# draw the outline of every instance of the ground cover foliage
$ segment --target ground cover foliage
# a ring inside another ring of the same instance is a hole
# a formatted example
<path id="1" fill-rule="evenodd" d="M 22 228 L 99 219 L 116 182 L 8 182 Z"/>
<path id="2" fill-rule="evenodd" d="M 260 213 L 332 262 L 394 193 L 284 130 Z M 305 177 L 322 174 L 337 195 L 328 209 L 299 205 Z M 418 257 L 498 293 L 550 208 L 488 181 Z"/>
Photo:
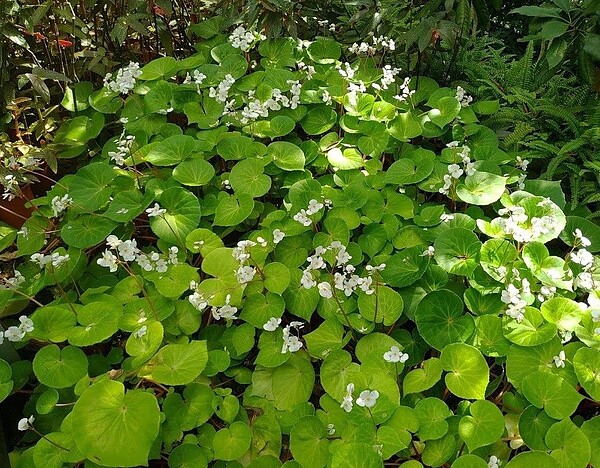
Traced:
<path id="1" fill-rule="evenodd" d="M 528 465 L 578 467 L 599 465 L 600 298 L 597 287 L 600 228 L 588 219 L 593 210 L 567 201 L 560 182 L 534 178 L 529 163 L 544 136 L 541 130 L 508 144 L 498 138 L 513 129 L 500 112 L 528 84 L 514 71 L 512 88 L 443 86 L 430 77 L 411 77 L 385 59 L 397 45 L 381 35 L 349 46 L 323 35 L 311 41 L 264 37 L 258 32 L 224 27 L 224 18 L 215 17 L 191 27 L 196 53 L 186 58 L 163 57 L 141 65 L 130 63 L 106 76 L 103 87 L 82 81 L 68 88 L 60 105 L 71 115 L 53 135 L 51 148 L 59 164 L 84 160 L 72 174 L 64 175 L 45 195 L 34 200 L 35 211 L 21 228 L 2 227 L 3 258 L 10 262 L 0 295 L 4 346 L 15 346 L 17 354 L 0 360 L 0 395 L 9 403 L 24 394 L 23 412 L 14 424 L 22 436 L 10 455 L 15 467 L 48 466 L 384 466 L 520 467 Z M 10 160 L 6 198 L 18 195 L 19 175 L 39 165 L 28 153 Z"/>

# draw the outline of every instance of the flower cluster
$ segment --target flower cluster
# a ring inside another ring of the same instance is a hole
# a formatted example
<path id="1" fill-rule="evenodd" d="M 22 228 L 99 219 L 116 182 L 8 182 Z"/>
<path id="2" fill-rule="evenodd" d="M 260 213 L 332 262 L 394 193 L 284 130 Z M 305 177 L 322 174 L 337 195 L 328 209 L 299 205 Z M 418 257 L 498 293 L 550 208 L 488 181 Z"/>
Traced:
<path id="1" fill-rule="evenodd" d="M 53 215 L 55 218 L 69 207 L 72 206 L 73 202 L 72 198 L 67 194 L 66 194 L 61 197 L 59 196 L 52 197 L 54 198 L 51 201 L 51 207 L 53 211 Z"/>
<path id="2" fill-rule="evenodd" d="M 104 79 L 104 86 L 113 92 L 116 92 L 122 94 L 126 94 L 134 88 L 136 83 L 136 79 L 142 74 L 138 62 L 130 62 L 129 65 L 118 70 L 116 78 L 113 81 L 111 72 L 107 74 Z"/>
<path id="3" fill-rule="evenodd" d="M 291 87 L 290 91 L 291 97 L 286 96 L 279 88 L 274 88 L 270 98 L 263 102 L 254 97 L 254 91 L 251 90 L 248 94 L 248 104 L 242 108 L 240 122 L 244 125 L 261 117 L 268 117 L 270 110 L 277 111 L 284 108 L 296 109 L 300 101 L 301 85 L 299 81 L 295 80 L 288 80 L 287 82 Z"/>
<path id="4" fill-rule="evenodd" d="M 235 82 L 235 80 L 231 74 L 227 74 L 222 81 L 218 84 L 217 88 L 211 87 L 209 89 L 209 96 L 222 103 L 226 103 L 228 98 L 229 92 L 230 89 Z"/>
<path id="5" fill-rule="evenodd" d="M 17 270 L 14 271 L 14 276 L 9 278 L 0 278 L 1 283 L 0 284 L 0 290 L 5 289 L 18 289 L 20 285 L 25 282 L 25 277 Z"/>
<path id="6" fill-rule="evenodd" d="M 243 240 L 238 242 L 236 247 L 232 251 L 232 255 L 240 264 L 239 268 L 235 271 L 235 275 L 238 281 L 238 283 L 243 284 L 250 282 L 254 277 L 257 271 L 256 268 L 246 264 L 251 257 L 251 255 L 248 249 L 257 245 L 256 242 L 249 240 Z M 260 238 L 256 240 L 261 241 L 261 240 L 265 243 L 264 239 Z"/>
<path id="7" fill-rule="evenodd" d="M 231 295 L 227 294 L 225 300 L 225 304 L 220 307 L 213 306 L 211 309 L 211 314 L 215 320 L 224 319 L 229 320 L 233 320 L 237 318 L 236 314 L 238 310 L 237 307 L 231 306 L 230 303 L 231 299 Z"/>
<path id="8" fill-rule="evenodd" d="M 509 306 L 505 312 L 510 317 L 520 322 L 523 320 L 525 308 L 528 304 L 528 303 L 524 296 L 531 294 L 530 285 L 529 281 L 526 278 L 520 279 L 518 272 L 518 270 L 513 270 L 513 282 L 508 284 L 501 294 L 501 301 Z M 520 289 L 514 284 L 520 281 Z"/>
<path id="9" fill-rule="evenodd" d="M 404 102 L 416 92 L 416 90 L 411 90 L 409 87 L 411 81 L 410 77 L 406 77 L 403 82 L 399 87 L 399 94 L 395 95 L 394 98 L 401 102 Z"/>
<path id="10" fill-rule="evenodd" d="M 142 252 L 137 246 L 137 242 L 135 239 L 122 241 L 114 235 L 110 235 L 105 239 L 108 247 L 97 261 L 98 265 L 108 268 L 111 273 L 117 271 L 120 256 L 123 262 L 131 262 L 135 261 L 143 270 L 149 272 L 155 270 L 160 273 L 167 272 L 169 264 L 174 265 L 178 264 L 178 259 L 177 255 L 179 250 L 175 245 L 169 248 L 167 259 L 157 252 L 153 252 L 149 254 Z"/>
<path id="11" fill-rule="evenodd" d="M 473 97 L 469 95 L 467 95 L 465 91 L 461 86 L 457 86 L 455 98 L 459 101 L 462 107 L 467 107 L 473 101 Z"/>
<path id="12" fill-rule="evenodd" d="M 385 36 L 381 36 L 377 37 L 373 36 L 372 39 L 373 44 L 372 45 L 364 41 L 359 44 L 354 42 L 348 49 L 349 52 L 355 54 L 361 54 L 374 55 L 379 48 L 383 50 L 388 49 L 391 51 L 395 50 L 395 41 Z"/>
<path id="13" fill-rule="evenodd" d="M 319 202 L 315 199 L 310 199 L 307 209 L 302 209 L 297 213 L 293 217 L 293 219 L 301 224 L 306 227 L 311 225 L 312 221 L 309 216 L 316 214 L 322 209 L 323 209 L 325 205 Z"/>
<path id="14" fill-rule="evenodd" d="M 36 181 L 30 174 L 39 169 L 41 160 L 30 156 L 15 157 L 15 156 L 6 157 L 0 148 L 0 156 L 4 167 L 0 167 L 2 176 L 0 182 L 4 189 L 2 198 L 6 200 L 12 200 L 20 194 L 20 184 L 24 184 Z"/>
<path id="15" fill-rule="evenodd" d="M 59 267 L 68 261 L 70 258 L 69 254 L 61 255 L 57 252 L 52 252 L 54 253 L 46 255 L 41 253 L 37 253 L 33 254 L 30 258 L 32 262 L 36 263 L 42 268 L 46 267 L 46 265 L 50 264 L 55 268 Z"/>
<path id="16" fill-rule="evenodd" d="M 382 271 L 385 267 L 385 263 L 378 266 L 366 265 L 367 276 L 361 277 L 354 273 L 356 270 L 354 266 L 348 264 L 352 257 L 347 251 L 345 246 L 340 241 L 334 241 L 326 248 L 322 246 L 317 246 L 313 255 L 307 258 L 309 264 L 303 272 L 301 279 L 301 284 L 306 290 L 316 286 L 321 297 L 328 298 L 333 298 L 333 289 L 331 283 L 327 281 L 317 283 L 312 272 L 327 268 L 327 264 L 323 257 L 326 252 L 331 251 L 335 253 L 335 263 L 333 266 L 340 270 L 333 274 L 333 282 L 335 289 L 341 290 L 348 297 L 354 293 L 356 289 L 360 288 L 364 293 L 369 295 L 375 293 L 371 287 L 373 282 L 372 274 L 376 271 Z"/>
<path id="17" fill-rule="evenodd" d="M 292 353 L 296 352 L 302 348 L 303 344 L 300 340 L 299 331 L 304 326 L 301 322 L 293 321 L 288 325 L 283 328 L 283 343 L 281 351 L 282 355 L 288 352 L 288 351 Z M 297 334 L 292 336 L 290 333 L 291 328 L 295 330 Z"/>
<path id="18" fill-rule="evenodd" d="M 26 333 L 34 331 L 34 326 L 33 321 L 26 316 L 23 315 L 19 317 L 20 326 L 11 326 L 4 331 L 0 331 L 0 344 L 2 344 L 5 338 L 12 342 L 16 342 L 20 341 L 25 337 Z"/>
<path id="19" fill-rule="evenodd" d="M 194 70 L 192 75 L 188 72 L 187 71 L 186 76 L 183 82 L 183 84 L 192 84 L 192 80 L 196 86 L 196 88 L 199 95 L 201 93 L 200 86 L 206 78 L 207 76 L 203 73 L 202 73 L 198 70 Z"/>
<path id="20" fill-rule="evenodd" d="M 377 83 L 372 83 L 372 87 L 377 90 L 384 89 L 384 90 L 389 88 L 389 86 L 395 82 L 395 77 L 399 74 L 401 70 L 400 68 L 392 67 L 389 65 L 385 65 L 382 70 L 383 72 L 383 76 L 381 80 L 381 84 Z"/>
<path id="21" fill-rule="evenodd" d="M 125 162 L 125 160 L 131 151 L 132 146 L 135 140 L 135 136 L 131 135 L 126 135 L 124 129 L 116 143 L 116 151 L 109 151 L 108 154 L 110 160 L 114 160 L 118 166 L 122 166 Z"/>
<path id="22" fill-rule="evenodd" d="M 247 53 L 254 45 L 258 40 L 262 39 L 266 39 L 266 36 L 258 33 L 247 30 L 242 26 L 238 26 L 231 34 L 228 39 L 232 47 L 237 48 Z"/>
<path id="23" fill-rule="evenodd" d="M 515 241 L 523 243 L 534 241 L 540 236 L 549 232 L 552 228 L 555 221 L 552 216 L 532 217 L 530 221 L 524 208 L 517 206 L 502 208 L 497 211 L 500 216 L 508 216 L 505 218 L 495 218 L 494 223 L 507 235 L 511 235 Z M 524 225 L 529 219 L 530 227 Z M 545 203 L 543 200 L 540 204 Z"/>

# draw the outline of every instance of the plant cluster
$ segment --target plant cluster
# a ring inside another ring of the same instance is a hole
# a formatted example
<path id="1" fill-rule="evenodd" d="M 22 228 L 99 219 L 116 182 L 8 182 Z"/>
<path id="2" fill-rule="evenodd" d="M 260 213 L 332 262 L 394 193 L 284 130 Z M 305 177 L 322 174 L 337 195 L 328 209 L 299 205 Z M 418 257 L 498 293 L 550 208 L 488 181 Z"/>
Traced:
<path id="1" fill-rule="evenodd" d="M 59 158 L 90 157 L 75 173 L 62 176 L 46 195 L 31 202 L 36 209 L 20 230 L 4 228 L 0 247 L 10 266 L 5 269 L 0 292 L 4 346 L 15 346 L 20 356 L 0 362 L 0 399 L 29 395 L 16 427 L 24 436 L 11 454 L 11 466 L 144 466 L 162 459 L 170 466 L 330 467 L 379 466 L 525 467 L 530 465 L 576 467 L 599 464 L 600 326 L 600 227 L 570 211 L 559 183 L 529 178 L 525 154 L 501 150 L 497 134 L 482 122 L 498 110 L 498 101 L 473 99 L 462 87 L 441 87 L 431 78 L 413 79 L 384 59 L 395 43 L 379 38 L 374 51 L 359 45 L 348 50 L 333 39 L 266 38 L 242 27 L 224 35 L 219 17 L 195 25 L 197 53 L 180 61 L 166 56 L 142 66 L 133 62 L 106 77 L 101 90 L 84 81 L 63 103 L 75 113 L 58 130 L 53 144 Z"/>

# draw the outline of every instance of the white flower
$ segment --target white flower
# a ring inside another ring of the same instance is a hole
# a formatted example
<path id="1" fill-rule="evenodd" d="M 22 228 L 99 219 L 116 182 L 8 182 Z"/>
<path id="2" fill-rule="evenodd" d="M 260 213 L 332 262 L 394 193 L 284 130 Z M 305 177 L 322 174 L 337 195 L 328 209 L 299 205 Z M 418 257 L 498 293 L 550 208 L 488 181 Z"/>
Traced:
<path id="1" fill-rule="evenodd" d="M 390 351 L 386 352 L 383 356 L 385 361 L 391 363 L 399 363 L 397 362 L 404 363 L 409 359 L 409 355 L 400 351 L 400 349 L 395 345 L 391 347 Z"/>
<path id="2" fill-rule="evenodd" d="M 474 99 L 470 96 L 465 94 L 465 90 L 460 86 L 458 86 L 457 85 L 455 98 L 459 101 L 462 107 L 465 107 L 469 105 L 473 100 Z"/>
<path id="3" fill-rule="evenodd" d="M 32 426 L 32 425 L 35 419 L 33 415 L 28 418 L 22 418 L 18 423 L 18 430 L 22 431 L 26 431 L 33 427 Z"/>
<path id="4" fill-rule="evenodd" d="M 426 256 L 433 257 L 435 253 L 435 249 L 433 246 L 429 246 L 420 256 Z"/>
<path id="5" fill-rule="evenodd" d="M 570 257 L 573 262 L 579 264 L 585 268 L 583 269 L 589 269 L 592 265 L 594 260 L 594 256 L 590 252 L 585 249 L 580 249 L 575 253 L 570 253 Z"/>
<path id="6" fill-rule="evenodd" d="M 227 294 L 225 301 L 225 304 L 219 308 L 220 307 L 212 307 L 211 312 L 213 316 L 216 320 L 223 318 L 227 320 L 232 320 L 237 318 L 235 314 L 237 313 L 237 308 L 230 305 L 231 295 Z"/>
<path id="7" fill-rule="evenodd" d="M 58 217 L 59 214 L 64 211 L 70 206 L 71 206 L 73 202 L 72 197 L 71 199 L 67 193 L 62 197 L 56 196 L 51 200 L 51 205 L 53 212 L 53 217 Z"/>
<path id="8" fill-rule="evenodd" d="M 25 282 L 25 278 L 18 270 L 14 270 L 14 277 L 4 279 L 4 284 L 0 284 L 0 289 L 18 289 L 20 285 Z"/>
<path id="9" fill-rule="evenodd" d="M 308 269 L 303 271 L 303 274 L 301 280 L 301 285 L 306 289 L 310 289 L 313 287 L 317 286 L 317 282 L 313 279 L 311 272 Z"/>
<path id="10" fill-rule="evenodd" d="M 334 424 L 330 423 L 327 426 L 327 431 L 330 436 L 334 435 L 336 431 Z"/>
<path id="11" fill-rule="evenodd" d="M 316 199 L 311 199 L 308 204 L 308 208 L 306 211 L 307 214 L 310 215 L 318 213 L 324 206 L 321 202 L 320 204 Z"/>
<path id="12" fill-rule="evenodd" d="M 349 383 L 346 387 L 346 394 L 343 398 L 343 400 L 340 406 L 343 410 L 347 412 L 351 412 L 353 405 L 353 399 L 354 385 L 353 383 Z"/>
<path id="13" fill-rule="evenodd" d="M 118 265 L 118 258 L 109 250 L 105 250 L 101 258 L 97 259 L 97 264 L 103 267 L 109 268 L 111 273 L 117 271 Z"/>
<path id="14" fill-rule="evenodd" d="M 565 353 L 562 349 L 557 356 L 554 356 L 553 359 L 554 363 L 557 368 L 565 367 L 565 360 L 566 358 Z"/>
<path id="15" fill-rule="evenodd" d="M 155 203 L 153 207 L 146 209 L 146 213 L 148 214 L 148 217 L 156 217 L 164 215 L 166 213 L 166 209 L 160 207 L 159 203 Z"/>
<path id="16" fill-rule="evenodd" d="M 495 455 L 491 455 L 489 460 L 488 463 L 488 468 L 499 468 L 500 464 L 501 466 L 501 462 Z"/>
<path id="17" fill-rule="evenodd" d="M 177 255 L 179 251 L 178 247 L 172 245 L 169 249 L 169 262 L 173 265 L 177 265 L 178 263 L 178 259 Z"/>
<path id="18" fill-rule="evenodd" d="M 139 251 L 137 248 L 137 243 L 135 239 L 131 240 L 127 240 L 120 243 L 117 248 L 120 256 L 126 261 L 135 261 L 136 255 Z"/>
<path id="19" fill-rule="evenodd" d="M 51 262 L 54 267 L 58 267 L 67 262 L 70 258 L 69 254 L 61 255 L 59 253 L 55 252 L 51 254 L 50 259 L 51 257 Z"/>
<path id="20" fill-rule="evenodd" d="M 16 342 L 21 341 L 24 337 L 25 336 L 25 332 L 19 327 L 14 326 L 10 326 L 4 333 L 4 338 L 12 342 Z"/>
<path id="21" fill-rule="evenodd" d="M 282 231 L 279 229 L 275 229 L 272 234 L 273 236 L 273 241 L 276 245 L 277 244 L 282 241 L 286 234 Z"/>
<path id="22" fill-rule="evenodd" d="M 516 167 L 524 171 L 526 171 L 529 164 L 529 162 L 527 159 L 523 159 L 519 156 L 517 156 L 516 161 Z"/>
<path id="23" fill-rule="evenodd" d="M 308 218 L 308 214 L 305 209 L 301 209 L 298 213 L 293 216 L 294 220 L 300 223 L 304 226 L 310 226 L 313 222 Z"/>
<path id="24" fill-rule="evenodd" d="M 327 282 L 322 282 L 318 284 L 318 289 L 320 296 L 324 297 L 325 298 L 331 298 L 333 295 L 332 291 L 331 284 Z"/>
<path id="25" fill-rule="evenodd" d="M 113 235 L 109 235 L 106 239 L 106 243 L 109 248 L 114 249 L 118 247 L 121 243 L 122 242 L 117 236 Z"/>
<path id="26" fill-rule="evenodd" d="M 263 329 L 267 331 L 274 331 L 277 329 L 281 322 L 281 318 L 272 317 L 263 325 Z"/>
<path id="27" fill-rule="evenodd" d="M 140 329 L 133 333 L 134 337 L 139 339 L 140 338 L 147 334 L 147 326 L 145 325 L 140 328 Z"/>
<path id="28" fill-rule="evenodd" d="M 34 325 L 33 321 L 26 316 L 24 315 L 23 315 L 19 317 L 20 324 L 19 328 L 21 328 L 25 333 L 32 332 L 34 329 Z"/>
<path id="29" fill-rule="evenodd" d="M 156 261 L 156 263 L 155 267 L 157 272 L 162 273 L 166 272 L 168 269 L 168 264 L 165 259 L 160 259 Z"/>
<path id="30" fill-rule="evenodd" d="M 130 62 L 129 65 L 118 70 L 116 78 L 113 82 L 112 78 L 112 74 L 108 73 L 104 79 L 104 86 L 110 90 L 122 94 L 126 94 L 135 87 L 136 80 L 142 73 L 139 66 L 139 63 L 135 62 Z"/>
<path id="31" fill-rule="evenodd" d="M 581 230 L 577 228 L 573 233 L 574 236 L 578 242 L 578 243 L 584 247 L 588 247 L 591 245 L 591 241 L 588 238 L 584 237 Z"/>
<path id="32" fill-rule="evenodd" d="M 239 284 L 244 284 L 250 282 L 254 277 L 256 273 L 256 268 L 249 266 L 240 266 L 236 272 L 235 275 Z"/>
<path id="33" fill-rule="evenodd" d="M 464 173 L 463 169 L 457 164 L 452 164 L 448 166 L 448 172 L 451 176 L 452 178 L 457 179 Z"/>
<path id="34" fill-rule="evenodd" d="M 356 404 L 362 407 L 370 408 L 374 407 L 379 396 L 379 392 L 376 390 L 370 391 L 365 389 L 359 396 L 356 400 Z"/>
<path id="35" fill-rule="evenodd" d="M 302 348 L 303 344 L 299 339 L 297 336 L 292 335 L 288 337 L 285 344 L 286 344 L 290 352 L 295 352 Z"/>
<path id="36" fill-rule="evenodd" d="M 454 215 L 453 214 L 449 214 L 443 213 L 440 216 L 440 221 L 442 222 L 446 222 L 450 221 L 454 219 Z"/>
<path id="37" fill-rule="evenodd" d="M 332 98 L 328 90 L 324 90 L 321 97 L 323 102 L 328 105 L 330 105 L 332 102 Z"/>
<path id="38" fill-rule="evenodd" d="M 594 282 L 592 274 L 589 272 L 582 272 L 578 274 L 573 283 L 575 288 L 587 290 L 592 290 L 594 287 Z"/>
<path id="39" fill-rule="evenodd" d="M 208 300 L 205 299 L 203 295 L 197 292 L 194 292 L 193 294 L 188 297 L 189 302 L 199 311 L 203 311 L 208 305 Z"/>

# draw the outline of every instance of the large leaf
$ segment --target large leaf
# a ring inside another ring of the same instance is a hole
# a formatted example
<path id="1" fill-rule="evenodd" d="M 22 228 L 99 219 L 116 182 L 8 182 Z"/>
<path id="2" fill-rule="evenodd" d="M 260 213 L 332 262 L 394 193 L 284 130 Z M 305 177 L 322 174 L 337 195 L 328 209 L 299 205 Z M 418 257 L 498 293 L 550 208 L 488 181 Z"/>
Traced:
<path id="1" fill-rule="evenodd" d="M 166 385 L 183 385 L 188 384 L 194 380 L 200 374 L 207 364 L 208 360 L 207 341 L 192 341 L 186 344 L 170 344 L 163 347 L 158 352 L 147 364 L 143 371 L 148 373 L 147 378 Z"/>
<path id="2" fill-rule="evenodd" d="M 160 206 L 166 210 L 165 214 L 161 216 L 151 217 L 150 224 L 152 231 L 167 243 L 179 245 L 183 247 L 187 236 L 191 232 L 199 225 L 201 211 L 198 198 L 188 191 L 180 187 L 172 187 L 163 191 L 159 198 Z"/>
<path id="3" fill-rule="evenodd" d="M 445 378 L 446 384 L 451 392 L 458 397 L 466 399 L 476 399 L 481 400 L 485 398 L 485 393 L 489 380 L 489 371 L 487 363 L 481 353 L 477 348 L 461 343 L 448 344 L 442 351 L 440 357 L 443 369 L 449 372 Z"/>
<path id="4" fill-rule="evenodd" d="M 142 390 L 133 390 L 126 392 L 122 383 L 112 380 L 103 380 L 86 389 L 76 403 L 71 414 L 73 427 L 77 429 L 73 435 L 78 448 L 88 459 L 93 460 L 104 466 L 117 467 L 147 466 L 151 447 L 158 435 L 160 422 L 160 412 L 157 400 L 153 395 Z"/>

